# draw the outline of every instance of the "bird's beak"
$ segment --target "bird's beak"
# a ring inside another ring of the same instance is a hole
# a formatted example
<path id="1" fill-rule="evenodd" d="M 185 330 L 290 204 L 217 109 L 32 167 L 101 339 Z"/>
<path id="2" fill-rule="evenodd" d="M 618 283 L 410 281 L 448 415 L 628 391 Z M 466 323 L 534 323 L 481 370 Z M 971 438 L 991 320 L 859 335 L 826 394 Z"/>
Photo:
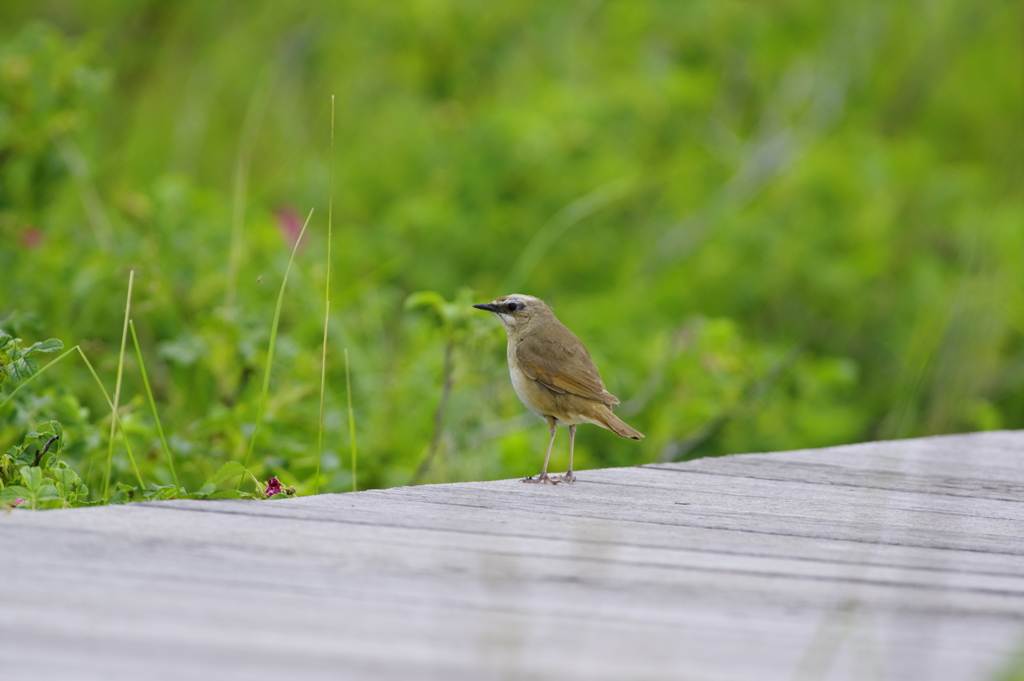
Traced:
<path id="1" fill-rule="evenodd" d="M 473 307 L 484 310 L 492 312 L 497 312 L 498 308 L 492 303 L 488 303 L 484 304 L 474 304 Z"/>

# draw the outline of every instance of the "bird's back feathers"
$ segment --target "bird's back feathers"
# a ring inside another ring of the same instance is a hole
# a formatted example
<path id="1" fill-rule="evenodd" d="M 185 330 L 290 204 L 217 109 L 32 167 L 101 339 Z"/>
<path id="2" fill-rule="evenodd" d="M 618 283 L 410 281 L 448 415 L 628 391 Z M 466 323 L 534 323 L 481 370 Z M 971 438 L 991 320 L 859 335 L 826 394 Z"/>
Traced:
<path id="1" fill-rule="evenodd" d="M 524 373 L 530 378 L 538 381 L 554 392 L 561 393 L 570 393 L 598 401 L 606 405 L 618 404 L 619 400 L 607 391 L 596 367 L 582 342 L 556 319 L 552 319 L 546 323 L 562 326 L 563 333 L 557 335 L 560 340 L 552 340 L 549 334 L 528 334 L 515 340 L 515 357 Z"/>

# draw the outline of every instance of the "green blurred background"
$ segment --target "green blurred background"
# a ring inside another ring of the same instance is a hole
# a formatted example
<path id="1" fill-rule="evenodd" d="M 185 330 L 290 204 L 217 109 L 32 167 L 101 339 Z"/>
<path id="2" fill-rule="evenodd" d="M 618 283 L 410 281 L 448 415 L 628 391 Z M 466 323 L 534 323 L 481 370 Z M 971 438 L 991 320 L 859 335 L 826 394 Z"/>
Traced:
<path id="1" fill-rule="evenodd" d="M 287 287 L 267 412 L 254 454 L 257 477 L 276 475 L 305 494 L 314 490 L 331 162 L 331 96 L 336 96 L 331 316 L 321 492 L 352 488 L 343 351 L 349 350 L 360 487 L 533 475 L 539 470 L 548 430 L 520 405 L 507 378 L 503 333 L 495 319 L 468 306 L 514 291 L 542 296 L 589 347 L 625 419 L 648 435 L 639 445 L 593 427 L 579 430 L 577 469 L 1024 425 L 1024 10 L 1019 2 L 620 0 L 563 3 L 532 0 L 309 3 L 7 0 L 0 5 L 0 318 L 4 329 L 30 342 L 53 336 L 82 347 L 113 390 L 129 271 L 135 270 L 134 320 L 182 483 L 192 490 L 225 461 L 244 459 L 256 417 L 274 305 L 298 226 L 316 208 Z M 65 424 L 68 461 L 98 490 L 107 453 L 110 412 L 83 363 L 71 356 L 0 413 L 0 452 L 47 418 Z M 122 416 L 148 482 L 170 482 L 133 353 L 128 351 Z M 113 478 L 131 483 L 128 460 L 117 442 Z M 568 442 L 560 435 L 552 468 L 564 468 Z"/>

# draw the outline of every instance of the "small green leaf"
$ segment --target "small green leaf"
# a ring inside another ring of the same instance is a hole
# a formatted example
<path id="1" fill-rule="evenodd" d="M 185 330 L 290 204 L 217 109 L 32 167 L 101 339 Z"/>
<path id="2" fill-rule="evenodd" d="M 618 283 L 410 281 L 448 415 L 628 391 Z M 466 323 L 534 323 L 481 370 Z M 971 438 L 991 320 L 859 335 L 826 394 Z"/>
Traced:
<path id="1" fill-rule="evenodd" d="M 28 499 L 33 496 L 30 490 L 22 486 L 12 485 L 0 490 L 0 503 L 11 503 L 17 501 L 17 499 Z"/>
<path id="2" fill-rule="evenodd" d="M 36 502 L 57 500 L 61 500 L 62 498 L 56 487 L 52 484 L 48 482 L 45 482 L 36 490 L 35 497 Z"/>
<path id="3" fill-rule="evenodd" d="M 58 339 L 52 338 L 47 340 L 35 343 L 24 352 L 25 355 L 35 352 L 44 353 L 52 353 L 63 349 L 64 347 L 63 343 Z"/>
<path id="4" fill-rule="evenodd" d="M 38 372 L 39 368 L 38 361 L 33 357 L 23 357 L 15 360 L 2 368 L 12 381 L 16 383 L 26 379 Z"/>
<path id="5" fill-rule="evenodd" d="M 32 492 L 37 493 L 43 482 L 43 475 L 41 469 L 37 467 L 22 466 L 19 470 L 25 485 Z"/>
<path id="6" fill-rule="evenodd" d="M 130 502 L 136 494 L 136 489 L 133 487 L 119 482 L 116 486 L 115 492 L 110 498 L 110 504 L 122 504 Z"/>
<path id="7" fill-rule="evenodd" d="M 179 496 L 180 492 L 179 488 L 173 485 L 158 486 L 152 483 L 148 487 L 142 494 L 148 500 L 165 500 Z"/>
<path id="8" fill-rule="evenodd" d="M 81 480 L 75 471 L 69 468 L 62 467 L 52 471 L 54 477 L 56 481 L 57 487 L 63 498 L 67 498 L 73 493 L 77 494 L 78 488 L 82 486 Z"/>
<path id="9" fill-rule="evenodd" d="M 53 473 L 56 479 L 63 484 L 68 485 L 76 484 L 81 482 L 80 478 L 75 471 L 69 468 L 58 468 L 53 471 Z"/>
<path id="10" fill-rule="evenodd" d="M 211 483 L 207 483 L 195 492 L 184 495 L 188 498 L 201 498 L 205 497 L 210 494 L 216 490 L 216 485 Z"/>
<path id="11" fill-rule="evenodd" d="M 20 346 L 21 339 L 8 336 L 3 349 L 7 356 L 8 361 L 13 361 L 23 356 L 23 352 Z"/>
<path id="12" fill-rule="evenodd" d="M 215 486 L 234 476 L 243 474 L 247 471 L 242 464 L 236 461 L 229 461 L 222 466 L 217 472 L 212 475 L 205 481 L 204 486 L 211 484 Z"/>

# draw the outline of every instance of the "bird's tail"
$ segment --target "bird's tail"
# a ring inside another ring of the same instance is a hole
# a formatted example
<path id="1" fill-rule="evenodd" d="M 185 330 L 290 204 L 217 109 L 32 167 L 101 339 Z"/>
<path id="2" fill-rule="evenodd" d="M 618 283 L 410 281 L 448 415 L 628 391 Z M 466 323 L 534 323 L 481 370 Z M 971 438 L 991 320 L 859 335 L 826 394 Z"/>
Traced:
<path id="1" fill-rule="evenodd" d="M 628 425 L 608 408 L 601 413 L 600 418 L 601 424 L 605 427 L 621 437 L 639 440 L 645 436 L 642 433 Z"/>

